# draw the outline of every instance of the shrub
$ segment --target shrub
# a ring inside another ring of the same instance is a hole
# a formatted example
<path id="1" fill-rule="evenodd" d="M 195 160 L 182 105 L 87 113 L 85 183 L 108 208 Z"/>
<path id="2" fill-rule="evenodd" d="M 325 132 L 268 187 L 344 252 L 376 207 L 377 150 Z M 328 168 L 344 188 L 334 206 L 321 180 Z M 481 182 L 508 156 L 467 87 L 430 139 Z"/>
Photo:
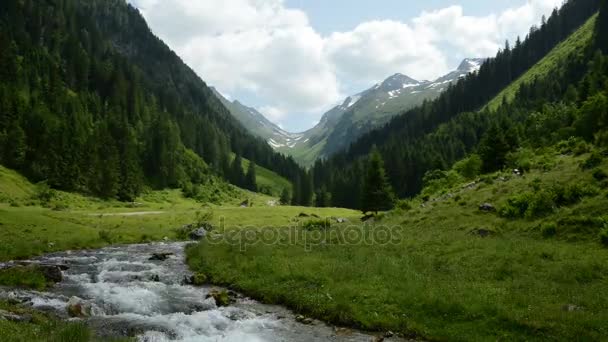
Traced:
<path id="1" fill-rule="evenodd" d="M 45 182 L 41 182 L 36 185 L 36 187 L 35 198 L 39 200 L 42 204 L 47 204 L 55 198 L 56 198 L 57 194 L 55 190 L 51 189 L 49 185 Z"/>
<path id="2" fill-rule="evenodd" d="M 579 138 L 572 137 L 567 140 L 559 142 L 557 146 L 558 151 L 562 154 L 568 154 L 572 153 L 578 156 L 579 155 L 586 153 L 590 151 L 590 145 L 583 140 Z"/>
<path id="3" fill-rule="evenodd" d="M 106 230 L 101 230 L 103 231 L 99 231 L 98 235 L 101 240 L 104 241 L 109 244 L 112 244 L 113 240 L 110 232 Z"/>
<path id="4" fill-rule="evenodd" d="M 552 222 L 546 222 L 548 223 L 543 223 L 541 226 L 541 234 L 545 237 L 551 237 L 556 235 L 557 231 L 557 224 Z"/>
<path id="5" fill-rule="evenodd" d="M 525 213 L 525 217 L 530 218 L 542 216 L 547 214 L 551 212 L 555 209 L 555 196 L 553 192 L 548 190 L 541 190 L 530 197 L 530 200 L 528 204 L 528 207 Z"/>
<path id="6" fill-rule="evenodd" d="M 467 158 L 462 160 L 456 163 L 453 168 L 463 177 L 467 179 L 471 179 L 477 176 L 481 173 L 482 161 L 478 154 L 472 154 Z"/>
<path id="7" fill-rule="evenodd" d="M 322 219 L 318 220 L 311 220 L 303 223 L 303 228 L 307 230 L 323 229 L 327 229 L 331 228 L 331 221 L 328 219 Z"/>
<path id="8" fill-rule="evenodd" d="M 553 211 L 555 207 L 555 196 L 553 192 L 548 190 L 541 190 L 537 192 L 526 192 L 512 196 L 508 199 L 506 204 L 499 210 L 499 214 L 504 217 L 513 218 L 523 217 L 532 218 L 542 216 Z"/>
<path id="9" fill-rule="evenodd" d="M 600 231 L 599 236 L 600 242 L 606 247 L 608 247 L 608 227 L 606 228 L 604 228 Z"/>
<path id="10" fill-rule="evenodd" d="M 586 160 L 581 163 L 580 167 L 585 170 L 594 168 L 600 165 L 603 159 L 600 153 L 596 152 L 593 152 Z"/>
<path id="11" fill-rule="evenodd" d="M 571 205 L 577 203 L 585 197 L 597 195 L 598 191 L 595 187 L 585 183 L 578 182 L 576 183 L 571 183 L 564 186 L 560 185 L 553 186 L 553 191 L 555 194 L 555 201 L 558 206 Z"/>
<path id="12" fill-rule="evenodd" d="M 522 148 L 514 152 L 510 152 L 507 156 L 507 164 L 509 168 L 522 170 L 528 172 L 532 167 L 532 161 L 534 157 L 534 152 L 529 149 Z"/>
<path id="13" fill-rule="evenodd" d="M 400 209 L 404 211 L 407 211 L 412 209 L 412 204 L 410 200 L 399 200 L 396 205 L 396 208 Z"/>
<path id="14" fill-rule="evenodd" d="M 199 272 L 199 273 L 194 274 L 192 277 L 192 284 L 196 286 L 200 286 L 206 284 L 208 280 L 207 276 L 204 274 Z"/>
<path id="15" fill-rule="evenodd" d="M 195 215 L 195 224 L 197 227 L 210 226 L 214 216 L 214 214 L 212 210 L 207 210 L 205 211 L 197 211 Z"/>
<path id="16" fill-rule="evenodd" d="M 599 168 L 597 168 L 593 170 L 592 174 L 595 180 L 596 179 L 598 181 L 602 181 L 608 178 L 608 174 L 606 174 L 606 172 Z"/>

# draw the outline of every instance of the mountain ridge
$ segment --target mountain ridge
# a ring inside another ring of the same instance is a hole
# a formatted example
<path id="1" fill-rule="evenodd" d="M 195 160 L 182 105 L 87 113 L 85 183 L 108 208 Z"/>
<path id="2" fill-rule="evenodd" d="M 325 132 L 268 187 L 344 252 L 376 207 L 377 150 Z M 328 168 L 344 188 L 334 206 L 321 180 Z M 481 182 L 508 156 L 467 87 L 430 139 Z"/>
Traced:
<path id="1" fill-rule="evenodd" d="M 216 94 L 233 115 L 238 120 L 252 133 L 265 139 L 270 146 L 277 151 L 292 157 L 303 166 L 311 166 L 318 158 L 325 158 L 336 152 L 347 148 L 349 144 L 368 131 L 381 126 L 397 115 L 424 102 L 437 97 L 451 84 L 480 68 L 485 58 L 465 58 L 456 69 L 432 81 L 424 80 L 420 81 L 401 73 L 395 73 L 384 80 L 361 92 L 346 97 L 342 102 L 323 114 L 317 125 L 303 132 L 293 133 L 285 131 L 269 120 L 261 113 L 253 108 L 242 105 L 237 100 L 229 101 L 215 89 Z"/>

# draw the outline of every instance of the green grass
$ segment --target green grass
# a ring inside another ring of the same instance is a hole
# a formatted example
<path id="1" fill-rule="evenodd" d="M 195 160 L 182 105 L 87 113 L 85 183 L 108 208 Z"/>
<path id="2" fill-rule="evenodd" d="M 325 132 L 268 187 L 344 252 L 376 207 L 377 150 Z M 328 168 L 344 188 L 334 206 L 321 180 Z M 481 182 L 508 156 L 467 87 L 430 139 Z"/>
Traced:
<path id="1" fill-rule="evenodd" d="M 68 322 L 60 320 L 51 315 L 27 308 L 11 305 L 5 302 L 0 301 L 0 309 L 24 317 L 31 317 L 31 321 L 26 323 L 22 322 L 13 322 L 5 320 L 0 320 L 0 339 L 4 342 L 32 342 L 36 341 L 53 342 L 92 342 L 101 340 L 95 337 L 85 324 L 78 322 Z M 130 339 L 113 339 L 114 342 L 123 341 L 130 341 Z M 104 342 L 110 341 L 103 339 Z"/>
<path id="2" fill-rule="evenodd" d="M 265 189 L 269 190 L 268 193 L 274 196 L 279 197 L 284 189 L 292 190 L 292 185 L 290 181 L 274 172 L 258 165 L 256 165 L 256 182 L 259 190 Z M 246 173 L 249 166 L 250 161 L 246 159 L 243 159 L 243 168 Z"/>
<path id="3" fill-rule="evenodd" d="M 35 289 L 40 291 L 46 289 L 49 284 L 44 276 L 36 266 L 18 266 L 6 269 L 0 269 L 0 285 L 3 286 Z"/>
<path id="4" fill-rule="evenodd" d="M 224 231 L 225 240 L 212 239 L 188 250 L 188 261 L 192 268 L 217 284 L 229 285 L 265 302 L 287 305 L 296 311 L 332 322 L 374 330 L 413 334 L 434 340 L 467 341 L 510 340 L 604 340 L 608 334 L 608 295 L 608 249 L 601 245 L 599 236 L 608 205 L 606 185 L 594 179 L 591 171 L 583 171 L 579 166 L 588 156 L 564 156 L 551 150 L 538 152 L 532 163 L 533 169 L 521 178 L 505 172 L 487 176 L 472 189 L 464 188 L 462 183 L 434 192 L 423 207 L 421 199 L 410 202 L 411 209 L 388 212 L 374 225 L 334 225 L 328 229 L 305 230 L 299 227 L 244 228 L 236 235 Z M 507 219 L 496 213 L 483 213 L 477 207 L 489 201 L 500 210 L 511 196 L 537 188 L 548 189 L 554 185 L 575 182 L 592 185 L 599 189 L 596 194 L 587 196 L 573 204 L 560 206 L 544 216 L 527 219 Z M 382 225 L 391 227 L 396 243 L 368 243 Z M 353 243 L 348 234 L 367 236 L 368 240 Z M 552 222 L 555 230 L 550 235 L 542 229 Z M 480 237 L 482 229 L 491 235 Z M 608 170 L 605 160 L 600 169 Z"/>
<path id="5" fill-rule="evenodd" d="M 502 103 L 504 98 L 508 103 L 514 99 L 517 92 L 522 84 L 529 83 L 537 78 L 541 79 L 548 76 L 575 54 L 582 54 L 585 48 L 589 45 L 589 41 L 592 39 L 597 15 L 591 18 L 579 29 L 567 39 L 558 45 L 548 54 L 544 58 L 497 95 L 494 99 L 489 102 L 485 107 L 491 110 L 496 110 Z"/>
<path id="6" fill-rule="evenodd" d="M 324 214 L 335 216 L 353 216 L 356 212 L 340 209 L 315 209 L 292 207 L 269 207 L 267 202 L 275 198 L 240 190 L 237 194 L 220 205 L 201 203 L 185 198 L 179 190 L 149 191 L 137 199 L 135 203 L 126 203 L 115 201 L 107 201 L 71 193 L 56 191 L 50 201 L 41 203 L 37 195 L 37 187 L 15 172 L 0 166 L 0 261 L 27 258 L 45 253 L 71 249 L 98 248 L 111 244 L 123 244 L 162 240 L 166 237 L 173 240 L 177 238 L 175 229 L 187 224 L 195 222 L 198 212 L 213 211 L 216 225 L 222 221 L 225 226 L 272 225 L 286 224 L 301 212 Z M 238 207 L 245 200 L 249 200 L 253 206 L 249 208 Z M 134 213 L 150 213 L 145 215 L 130 215 Z"/>

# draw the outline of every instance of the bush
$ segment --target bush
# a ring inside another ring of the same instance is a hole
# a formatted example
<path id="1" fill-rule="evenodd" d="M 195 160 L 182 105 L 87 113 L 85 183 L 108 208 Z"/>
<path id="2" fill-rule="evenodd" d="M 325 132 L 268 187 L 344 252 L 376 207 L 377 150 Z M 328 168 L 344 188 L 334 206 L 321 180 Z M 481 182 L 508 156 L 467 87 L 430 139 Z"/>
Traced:
<path id="1" fill-rule="evenodd" d="M 49 185 L 45 182 L 41 182 L 36 185 L 36 189 L 35 196 L 43 205 L 48 204 L 54 199 L 56 198 L 57 194 L 56 190 L 51 189 Z"/>
<path id="2" fill-rule="evenodd" d="M 535 193 L 531 192 L 527 192 L 511 196 L 507 201 L 506 205 L 499 210 L 499 214 L 504 217 L 513 218 L 523 217 L 528 218 L 540 217 L 553 211 L 555 207 L 555 203 L 554 201 L 555 195 L 550 190 L 541 190 Z"/>
<path id="3" fill-rule="evenodd" d="M 541 226 L 541 234 L 545 237 L 551 237 L 556 235 L 557 231 L 557 224 L 552 222 L 546 222 L 548 223 L 543 223 Z"/>
<path id="4" fill-rule="evenodd" d="M 606 172 L 599 168 L 597 168 L 593 170 L 592 174 L 595 180 L 596 179 L 598 181 L 602 181 L 608 178 L 608 174 L 606 174 Z"/>
<path id="5" fill-rule="evenodd" d="M 577 156 L 586 153 L 590 151 L 590 145 L 583 140 L 579 138 L 572 137 L 567 140 L 559 142 L 557 146 L 558 151 L 562 154 L 568 154 L 572 153 Z"/>
<path id="6" fill-rule="evenodd" d="M 208 279 L 206 275 L 202 273 L 198 272 L 200 273 L 197 273 L 192 276 L 192 284 L 196 286 L 201 286 L 207 283 L 208 281 Z"/>
<path id="7" fill-rule="evenodd" d="M 197 227 L 210 226 L 212 225 L 212 221 L 214 216 L 214 214 L 212 210 L 207 210 L 205 211 L 197 211 L 195 215 L 195 224 Z"/>
<path id="8" fill-rule="evenodd" d="M 603 229 L 602 229 L 599 234 L 599 238 L 601 243 L 606 247 L 608 247 L 608 227 Z"/>
<path id="9" fill-rule="evenodd" d="M 103 231 L 99 231 L 98 235 L 101 240 L 104 241 L 109 244 L 112 244 L 113 240 L 110 232 L 106 230 L 101 230 Z"/>
<path id="10" fill-rule="evenodd" d="M 603 159 L 601 154 L 597 152 L 593 152 L 586 160 L 581 163 L 580 167 L 585 170 L 594 168 L 600 165 Z"/>
<path id="11" fill-rule="evenodd" d="M 318 220 L 311 220 L 303 223 L 303 228 L 307 230 L 323 229 L 327 229 L 331 228 L 331 221 L 328 219 L 322 219 Z"/>
<path id="12" fill-rule="evenodd" d="M 527 209 L 525 213 L 525 217 L 528 218 L 539 217 L 551 213 L 555 208 L 555 196 L 553 192 L 548 190 L 541 190 L 533 195 L 530 199 Z"/>
<path id="13" fill-rule="evenodd" d="M 580 183 L 570 183 L 565 186 L 559 185 L 553 187 L 553 191 L 556 197 L 555 201 L 558 206 L 571 205 L 577 203 L 585 197 L 597 195 L 598 191 L 596 188 L 588 184 L 578 182 Z"/>
<path id="14" fill-rule="evenodd" d="M 481 173 L 482 161 L 478 154 L 472 154 L 467 158 L 462 160 L 456 163 L 453 168 L 463 177 L 467 179 L 471 179 L 477 176 Z"/>
<path id="15" fill-rule="evenodd" d="M 397 208 L 404 211 L 408 211 L 412 209 L 412 204 L 410 200 L 399 200 L 396 205 L 396 209 Z"/>

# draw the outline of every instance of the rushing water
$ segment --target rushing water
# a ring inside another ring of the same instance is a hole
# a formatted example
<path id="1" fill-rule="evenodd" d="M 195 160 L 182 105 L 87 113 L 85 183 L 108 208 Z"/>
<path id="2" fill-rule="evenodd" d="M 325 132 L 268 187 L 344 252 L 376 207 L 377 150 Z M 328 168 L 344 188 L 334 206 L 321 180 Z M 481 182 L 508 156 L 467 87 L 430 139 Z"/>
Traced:
<path id="1" fill-rule="evenodd" d="M 0 297 L 10 297 L 20 299 L 38 309 L 52 311 L 67 318 L 67 303 L 73 295 L 82 298 L 92 309 L 92 316 L 86 319 L 89 326 L 101 337 L 136 336 L 140 341 L 347 341 L 370 341 L 373 336 L 345 329 L 336 329 L 316 321 L 309 325 L 298 323 L 291 312 L 278 306 L 264 305 L 246 298 L 239 298 L 234 304 L 227 307 L 217 307 L 214 300 L 206 297 L 213 287 L 196 287 L 183 284 L 184 277 L 191 276 L 184 262 L 184 244 L 180 243 L 154 244 L 122 246 L 89 251 L 80 251 L 51 254 L 36 260 L 43 263 L 68 265 L 68 269 L 63 272 L 65 279 L 48 292 L 16 291 L 0 291 Z M 159 252 L 174 253 L 166 261 L 149 261 L 150 255 Z"/>

